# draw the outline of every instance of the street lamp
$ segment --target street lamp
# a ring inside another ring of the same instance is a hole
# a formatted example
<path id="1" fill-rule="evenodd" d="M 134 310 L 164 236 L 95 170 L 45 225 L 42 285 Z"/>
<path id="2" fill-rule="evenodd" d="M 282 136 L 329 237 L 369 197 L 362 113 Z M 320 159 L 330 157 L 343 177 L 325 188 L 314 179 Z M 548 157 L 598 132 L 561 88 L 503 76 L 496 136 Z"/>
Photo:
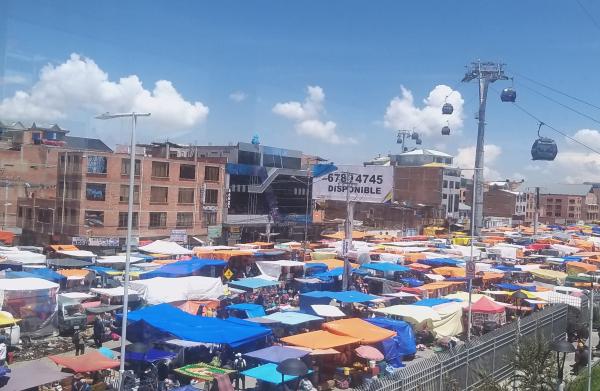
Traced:
<path id="1" fill-rule="evenodd" d="M 566 340 L 561 340 L 559 341 L 552 342 L 550 347 L 552 351 L 556 352 L 556 357 L 558 369 L 557 390 L 561 390 L 563 381 L 564 369 L 565 362 L 566 360 L 566 356 L 568 353 L 572 353 L 576 350 L 573 345 Z M 560 359 L 562 355 L 562 360 Z"/>
<path id="2" fill-rule="evenodd" d="M 147 117 L 151 115 L 150 113 L 137 113 L 135 112 L 111 114 L 107 112 L 96 117 L 96 119 L 105 120 L 117 118 L 131 118 L 132 124 L 130 139 L 130 160 L 128 212 L 126 246 L 126 258 L 124 276 L 124 286 L 123 309 L 122 327 L 121 336 L 119 377 L 119 390 L 122 390 L 124 381 L 125 359 L 125 351 L 126 331 L 128 319 L 128 288 L 130 273 L 130 265 L 132 234 L 132 218 L 133 208 L 134 186 L 135 160 L 135 137 L 137 117 Z"/>

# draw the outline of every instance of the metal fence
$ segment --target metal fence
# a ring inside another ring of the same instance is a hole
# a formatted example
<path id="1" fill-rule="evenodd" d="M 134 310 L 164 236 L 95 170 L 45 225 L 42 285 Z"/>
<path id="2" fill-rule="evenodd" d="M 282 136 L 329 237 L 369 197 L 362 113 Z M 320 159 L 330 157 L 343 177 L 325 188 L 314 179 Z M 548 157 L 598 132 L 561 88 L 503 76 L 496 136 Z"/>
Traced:
<path id="1" fill-rule="evenodd" d="M 498 381 L 506 379 L 511 373 L 510 355 L 515 347 L 517 338 L 526 338 L 537 334 L 549 340 L 556 340 L 564 337 L 567 326 L 567 304 L 556 304 L 522 318 L 519 322 L 513 322 L 483 336 L 475 338 L 470 342 L 449 351 L 437 354 L 433 357 L 424 359 L 400 369 L 392 374 L 375 380 L 357 389 L 363 391 L 406 391 L 411 390 L 424 391 L 476 390 L 481 381 L 479 374 L 485 373 Z"/>

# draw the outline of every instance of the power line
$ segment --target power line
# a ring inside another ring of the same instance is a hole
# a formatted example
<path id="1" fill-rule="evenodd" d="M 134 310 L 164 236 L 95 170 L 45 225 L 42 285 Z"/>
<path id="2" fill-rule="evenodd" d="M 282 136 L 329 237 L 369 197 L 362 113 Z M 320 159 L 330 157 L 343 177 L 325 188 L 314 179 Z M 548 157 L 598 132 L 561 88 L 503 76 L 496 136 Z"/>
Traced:
<path id="1" fill-rule="evenodd" d="M 600 30 L 600 24 L 587 8 L 579 1 L 581 0 L 576 0 L 576 1 L 580 7 L 588 17 L 590 20 L 594 25 L 594 26 Z"/>
<path id="2" fill-rule="evenodd" d="M 514 74 L 518 75 L 522 78 L 526 79 L 531 82 L 541 86 L 559 94 L 560 94 L 576 101 L 584 104 L 594 108 L 600 110 L 600 106 L 598 106 L 594 104 L 581 99 L 559 90 L 553 87 L 543 83 L 535 80 L 529 77 L 519 73 L 513 71 Z"/>

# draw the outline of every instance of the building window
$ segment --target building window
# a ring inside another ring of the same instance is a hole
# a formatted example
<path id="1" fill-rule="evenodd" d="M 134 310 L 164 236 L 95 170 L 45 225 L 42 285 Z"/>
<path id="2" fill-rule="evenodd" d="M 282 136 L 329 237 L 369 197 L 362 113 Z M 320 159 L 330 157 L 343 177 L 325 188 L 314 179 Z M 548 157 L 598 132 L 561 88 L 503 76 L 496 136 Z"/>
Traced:
<path id="1" fill-rule="evenodd" d="M 196 176 L 196 166 L 194 165 L 186 165 L 182 164 L 180 165 L 180 169 L 179 178 L 181 179 L 194 180 Z"/>
<path id="2" fill-rule="evenodd" d="M 130 159 L 124 158 L 121 161 L 121 175 L 128 175 L 130 174 L 129 170 L 130 166 Z M 139 159 L 135 159 L 135 169 L 134 173 L 135 177 L 140 175 L 141 167 L 141 163 Z"/>
<path id="3" fill-rule="evenodd" d="M 150 212 L 149 215 L 149 227 L 152 228 L 162 228 L 166 227 L 167 219 L 167 213 L 165 212 Z"/>
<path id="4" fill-rule="evenodd" d="M 460 189 L 460 182 L 455 182 L 455 189 Z"/>
<path id="5" fill-rule="evenodd" d="M 86 210 L 84 214 L 84 226 L 87 227 L 104 227 L 104 212 L 102 211 L 96 211 Z"/>
<path id="6" fill-rule="evenodd" d="M 123 202 L 124 203 L 128 202 L 129 198 L 129 185 L 120 185 L 120 189 L 119 202 Z M 134 188 L 133 203 L 138 204 L 139 202 L 139 185 L 134 185 Z"/>
<path id="7" fill-rule="evenodd" d="M 103 156 L 88 156 L 87 165 L 87 173 L 94 174 L 107 174 L 107 158 Z"/>
<path id="8" fill-rule="evenodd" d="M 193 227 L 193 213 L 191 212 L 178 212 L 177 215 L 176 226 L 179 227 Z"/>
<path id="9" fill-rule="evenodd" d="M 218 190 L 216 189 L 206 189 L 205 194 L 205 198 L 204 203 L 210 205 L 214 205 L 218 204 Z"/>
<path id="10" fill-rule="evenodd" d="M 573 213 L 569 213 L 568 216 L 570 218 L 574 218 L 575 217 Z"/>
<path id="11" fill-rule="evenodd" d="M 444 193 L 443 196 L 442 194 L 443 199 L 447 199 L 448 195 Z"/>
<path id="12" fill-rule="evenodd" d="M 443 188 L 447 188 L 448 186 L 448 182 L 449 181 L 445 180 L 443 182 Z"/>
<path id="13" fill-rule="evenodd" d="M 105 201 L 106 191 L 106 184 L 92 183 L 86 183 L 86 199 L 90 201 Z"/>
<path id="14" fill-rule="evenodd" d="M 569 204 L 574 204 L 575 202 L 575 200 L 573 199 L 569 199 Z"/>
<path id="15" fill-rule="evenodd" d="M 178 197 L 178 203 L 181 204 L 193 204 L 194 202 L 194 189 L 192 188 L 179 188 Z"/>
<path id="16" fill-rule="evenodd" d="M 204 180 L 207 181 L 219 181 L 220 174 L 220 170 L 219 167 L 207 166 L 205 166 L 205 171 Z"/>
<path id="17" fill-rule="evenodd" d="M 151 186 L 150 197 L 150 203 L 157 203 L 166 204 L 168 201 L 168 189 L 167 187 L 163 187 Z"/>
<path id="18" fill-rule="evenodd" d="M 118 221 L 118 228 L 127 228 L 128 216 L 128 212 L 119 212 Z M 137 228 L 139 223 L 138 218 L 138 212 L 133 212 L 132 215 L 132 228 Z"/>
<path id="19" fill-rule="evenodd" d="M 569 206 L 569 211 L 574 211 L 575 209 L 575 207 L 573 206 Z"/>
<path id="20" fill-rule="evenodd" d="M 167 162 L 163 162 L 153 161 L 152 164 L 152 169 L 151 176 L 154 177 L 161 178 L 165 178 L 169 177 L 169 163 Z"/>
<path id="21" fill-rule="evenodd" d="M 217 223 L 217 212 L 215 211 L 204 211 L 203 214 L 203 224 L 205 227 L 211 225 L 216 225 Z"/>

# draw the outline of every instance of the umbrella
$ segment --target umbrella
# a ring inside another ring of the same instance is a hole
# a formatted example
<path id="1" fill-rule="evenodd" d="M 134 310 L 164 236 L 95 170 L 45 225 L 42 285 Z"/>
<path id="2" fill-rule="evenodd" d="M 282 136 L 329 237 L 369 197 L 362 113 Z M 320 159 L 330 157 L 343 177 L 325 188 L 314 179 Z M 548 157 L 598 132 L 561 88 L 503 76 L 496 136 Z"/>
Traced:
<path id="1" fill-rule="evenodd" d="M 244 354 L 248 357 L 250 357 L 265 361 L 276 363 L 280 363 L 288 359 L 300 358 L 309 354 L 309 352 L 302 349 L 293 348 L 284 346 L 279 346 L 275 345 L 269 347 L 251 352 Z"/>
<path id="2" fill-rule="evenodd" d="M 384 359 L 384 355 L 377 349 L 371 346 L 364 345 L 355 349 L 355 351 L 359 357 L 363 358 L 368 360 L 381 361 Z"/>
<path id="3" fill-rule="evenodd" d="M 308 372 L 308 368 L 304 362 L 299 359 L 295 358 L 291 358 L 283 361 L 277 366 L 276 370 L 283 375 L 294 376 L 305 376 Z"/>

